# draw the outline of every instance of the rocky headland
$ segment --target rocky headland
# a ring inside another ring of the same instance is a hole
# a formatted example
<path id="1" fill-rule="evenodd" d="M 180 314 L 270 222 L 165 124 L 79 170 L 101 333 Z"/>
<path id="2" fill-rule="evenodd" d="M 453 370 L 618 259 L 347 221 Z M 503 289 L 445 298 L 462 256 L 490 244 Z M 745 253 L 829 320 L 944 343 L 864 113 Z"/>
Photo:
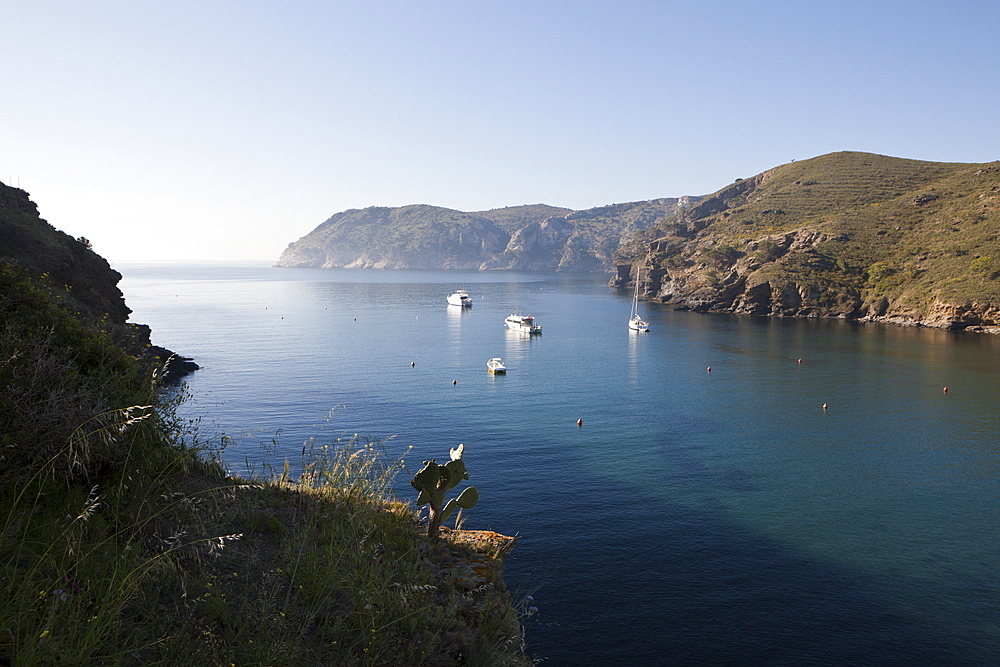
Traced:
<path id="1" fill-rule="evenodd" d="M 1000 163 L 974 164 L 922 162 L 865 153 L 843 152 L 787 164 L 736 182 L 658 222 L 616 251 L 612 287 L 629 287 L 638 277 L 643 298 L 683 309 L 783 317 L 833 318 L 998 333 L 1000 326 Z"/>
<path id="2" fill-rule="evenodd" d="M 511 207 L 470 213 L 428 205 L 354 209 L 335 214 L 307 235 L 289 245 L 278 260 L 277 266 L 289 268 L 311 267 L 318 268 L 507 270 L 550 272 L 606 272 L 611 270 L 613 252 L 627 239 L 697 198 L 683 197 L 618 204 L 578 211 L 541 204 Z"/>

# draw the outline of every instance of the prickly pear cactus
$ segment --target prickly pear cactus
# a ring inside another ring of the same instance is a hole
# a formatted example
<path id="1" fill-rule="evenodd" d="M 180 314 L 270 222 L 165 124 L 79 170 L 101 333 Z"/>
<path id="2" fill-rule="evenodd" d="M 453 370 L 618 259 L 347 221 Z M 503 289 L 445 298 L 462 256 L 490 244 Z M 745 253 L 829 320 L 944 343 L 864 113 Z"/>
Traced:
<path id="1" fill-rule="evenodd" d="M 440 526 L 453 512 L 456 507 L 471 509 L 478 501 L 478 492 L 474 486 L 467 487 L 459 496 L 444 503 L 446 492 L 452 489 L 462 481 L 470 479 L 462 459 L 464 451 L 464 443 L 450 450 L 450 460 L 445 464 L 437 464 L 435 459 L 424 461 L 424 465 L 411 480 L 411 484 L 418 492 L 417 505 L 429 504 L 429 515 L 428 536 L 435 539 L 438 535 Z"/>

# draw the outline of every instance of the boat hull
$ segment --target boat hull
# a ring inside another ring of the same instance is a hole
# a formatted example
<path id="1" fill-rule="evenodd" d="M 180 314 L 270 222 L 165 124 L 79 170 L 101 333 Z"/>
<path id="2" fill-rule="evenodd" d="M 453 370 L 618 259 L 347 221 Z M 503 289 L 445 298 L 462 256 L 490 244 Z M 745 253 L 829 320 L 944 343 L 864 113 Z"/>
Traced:
<path id="1" fill-rule="evenodd" d="M 498 358 L 491 358 L 487 363 L 487 369 L 490 373 L 495 374 L 505 374 L 507 369 L 502 363 L 502 359 Z"/>
<path id="2" fill-rule="evenodd" d="M 648 323 L 644 321 L 637 317 L 633 317 L 629 322 L 628 326 L 630 330 L 638 332 L 649 332 L 649 327 Z"/>

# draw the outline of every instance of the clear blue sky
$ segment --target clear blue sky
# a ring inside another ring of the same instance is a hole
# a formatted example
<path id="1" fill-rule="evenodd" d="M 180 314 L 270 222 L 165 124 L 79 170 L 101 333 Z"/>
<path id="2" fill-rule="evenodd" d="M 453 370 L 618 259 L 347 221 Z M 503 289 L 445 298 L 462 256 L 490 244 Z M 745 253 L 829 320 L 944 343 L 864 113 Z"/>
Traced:
<path id="1" fill-rule="evenodd" d="M 383 1 L 287 0 L 283 2 L 36 0 L 4 4 L 0 35 L 0 181 L 29 190 L 46 220 L 75 236 L 88 236 L 98 252 L 113 260 L 276 259 L 286 246 L 341 209 L 426 203 L 469 211 L 540 202 L 579 209 L 612 203 L 707 192 L 782 163 L 845 149 L 935 161 L 984 162 L 1000 159 L 1000 2 L 882 2 L 878 1 L 632 2 L 625 0 Z"/>

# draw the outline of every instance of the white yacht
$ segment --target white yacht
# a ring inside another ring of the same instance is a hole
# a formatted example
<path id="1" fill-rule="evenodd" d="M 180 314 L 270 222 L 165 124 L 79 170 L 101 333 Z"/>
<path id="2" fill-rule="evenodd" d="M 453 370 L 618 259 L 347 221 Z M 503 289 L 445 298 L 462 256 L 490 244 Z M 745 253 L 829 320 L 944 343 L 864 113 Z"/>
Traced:
<path id="1" fill-rule="evenodd" d="M 473 304 L 472 300 L 467 291 L 459 289 L 447 297 L 448 304 L 463 307 L 471 307 Z"/>
<path id="2" fill-rule="evenodd" d="M 497 374 L 505 374 L 507 369 L 503 363 L 501 358 L 492 358 L 487 361 L 487 368 L 490 373 Z"/>
<path id="3" fill-rule="evenodd" d="M 534 318 L 530 315 L 520 315 L 515 313 L 509 316 L 505 319 L 505 326 L 512 330 L 532 334 L 540 334 L 542 330 L 541 326 L 534 324 Z"/>
<path id="4" fill-rule="evenodd" d="M 641 319 L 638 315 L 634 315 L 629 321 L 629 329 L 638 332 L 649 332 L 649 324 L 645 321 Z"/>

